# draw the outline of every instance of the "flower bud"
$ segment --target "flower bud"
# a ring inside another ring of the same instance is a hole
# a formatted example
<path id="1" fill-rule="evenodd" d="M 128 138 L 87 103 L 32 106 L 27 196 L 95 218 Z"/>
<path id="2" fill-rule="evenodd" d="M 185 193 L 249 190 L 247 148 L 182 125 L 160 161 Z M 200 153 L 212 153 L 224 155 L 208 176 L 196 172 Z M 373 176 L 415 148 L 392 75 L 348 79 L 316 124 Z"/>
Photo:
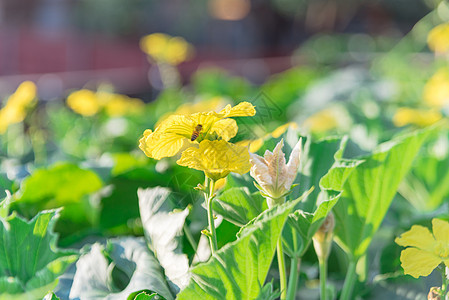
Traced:
<path id="1" fill-rule="evenodd" d="M 441 300 L 441 289 L 438 287 L 432 287 L 429 292 L 427 298 L 429 300 Z"/>
<path id="2" fill-rule="evenodd" d="M 298 172 L 300 160 L 301 144 L 301 140 L 296 144 L 290 156 L 288 163 L 286 163 L 285 156 L 282 150 L 283 144 L 283 139 L 276 146 L 272 153 L 267 150 L 263 157 L 256 154 L 250 154 L 251 158 L 250 161 L 252 166 L 250 172 L 251 176 L 256 180 L 256 185 L 262 195 L 266 198 L 269 207 L 282 203 L 285 197 L 289 192 Z"/>
<path id="3" fill-rule="evenodd" d="M 330 212 L 321 226 L 318 230 L 313 237 L 313 244 L 317 255 L 320 260 L 324 259 L 325 260 L 327 259 L 330 253 L 332 242 L 333 232 L 335 225 L 335 218 L 332 212 Z"/>

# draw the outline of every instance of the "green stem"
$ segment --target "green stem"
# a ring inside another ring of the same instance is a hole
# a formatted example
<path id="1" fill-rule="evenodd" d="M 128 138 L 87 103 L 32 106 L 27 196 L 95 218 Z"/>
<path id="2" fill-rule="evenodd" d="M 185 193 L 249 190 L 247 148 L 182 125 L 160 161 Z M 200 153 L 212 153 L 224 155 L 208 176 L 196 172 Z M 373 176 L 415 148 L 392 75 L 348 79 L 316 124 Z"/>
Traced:
<path id="1" fill-rule="evenodd" d="M 216 234 L 216 231 L 214 223 L 213 211 L 212 206 L 214 196 L 215 182 L 215 181 L 208 178 L 206 178 L 206 184 L 207 182 L 206 188 L 209 187 L 209 194 L 206 193 L 207 215 L 208 213 L 209 231 L 210 235 L 209 237 L 212 256 L 218 249 Z"/>
<path id="2" fill-rule="evenodd" d="M 319 259 L 320 278 L 320 299 L 322 300 L 326 300 L 326 289 L 327 283 L 326 285 L 327 275 L 327 260 L 325 259 Z"/>
<path id="3" fill-rule="evenodd" d="M 299 276 L 299 272 L 301 260 L 300 260 L 295 254 L 291 260 L 290 278 L 289 276 L 287 295 L 287 300 L 295 300 L 296 296 L 297 285 Z"/>
<path id="4" fill-rule="evenodd" d="M 286 300 L 287 298 L 287 280 L 285 267 L 285 263 L 283 250 L 282 243 L 282 236 L 280 236 L 277 243 L 277 250 L 278 264 L 280 276 L 280 284 L 281 294 L 280 299 L 282 300 Z"/>
<path id="5" fill-rule="evenodd" d="M 442 299 L 446 299 L 448 294 L 448 286 L 449 282 L 448 277 L 446 274 L 446 267 L 443 266 L 442 270 L 441 268 L 442 280 L 442 288 L 441 286 Z"/>
<path id="6" fill-rule="evenodd" d="M 191 245 L 196 254 L 198 246 L 190 230 L 186 224 L 184 222 L 183 228 L 185 235 L 188 241 Z"/>
<path id="7" fill-rule="evenodd" d="M 347 300 L 351 299 L 351 296 L 355 282 L 356 278 L 356 268 L 357 260 L 353 259 L 351 259 L 347 272 L 343 288 L 341 295 L 340 300 Z"/>

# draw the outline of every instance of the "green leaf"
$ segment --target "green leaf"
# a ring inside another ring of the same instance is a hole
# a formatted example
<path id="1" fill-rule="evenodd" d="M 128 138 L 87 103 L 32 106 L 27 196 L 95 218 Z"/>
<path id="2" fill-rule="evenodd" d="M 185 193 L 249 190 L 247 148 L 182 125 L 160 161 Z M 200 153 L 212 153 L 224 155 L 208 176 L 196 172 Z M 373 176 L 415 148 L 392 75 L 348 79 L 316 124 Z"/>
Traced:
<path id="1" fill-rule="evenodd" d="M 276 245 L 285 223 L 288 215 L 300 199 L 296 201 L 290 201 L 282 205 L 276 206 L 269 210 L 265 211 L 252 222 L 240 230 L 237 240 L 228 244 L 215 253 L 211 259 L 206 263 L 200 264 L 192 269 L 192 277 L 188 286 L 179 294 L 177 299 L 225 299 L 230 300 L 255 299 L 260 294 L 275 252 Z"/>
<path id="2" fill-rule="evenodd" d="M 320 201 L 318 206 L 314 213 L 305 212 L 301 210 L 297 210 L 293 213 L 289 215 L 288 224 L 284 230 L 283 235 L 286 253 L 290 256 L 302 257 L 307 250 L 311 242 L 314 235 L 318 230 L 340 197 L 342 193 L 331 190 L 326 190 L 320 193 L 320 197 L 325 197 Z"/>
<path id="3" fill-rule="evenodd" d="M 157 293 L 152 293 L 150 294 L 145 292 L 141 292 L 134 297 L 129 300 L 154 300 L 163 299 L 156 294 Z"/>
<path id="4" fill-rule="evenodd" d="M 335 232 L 336 240 L 339 244 L 353 259 L 357 259 L 364 255 L 374 235 L 381 223 L 388 209 L 402 179 L 408 172 L 415 157 L 424 141 L 436 128 L 432 128 L 415 132 L 381 145 L 376 152 L 366 157 L 361 161 L 345 161 L 337 162 L 331 170 L 321 182 L 321 186 L 343 191 L 341 198 L 333 210 L 336 218 L 336 227 Z"/>
<path id="5" fill-rule="evenodd" d="M 62 163 L 53 166 L 47 169 L 41 169 L 37 170 L 23 181 L 21 188 L 17 195 L 17 200 L 29 203 L 44 202 L 43 208 L 52 208 L 64 205 L 70 203 L 78 203 L 82 197 L 98 191 L 103 185 L 101 180 L 93 171 L 82 169 L 76 165 L 68 163 Z"/>
<path id="6" fill-rule="evenodd" d="M 59 296 L 58 298 L 54 293 L 50 293 L 46 295 L 43 299 L 44 300 L 60 300 Z"/>
<path id="7" fill-rule="evenodd" d="M 69 298 L 90 299 L 115 299 L 120 300 L 125 299 L 132 293 L 144 290 L 150 290 L 162 296 L 168 300 L 174 299 L 165 279 L 163 271 L 154 255 L 148 248 L 144 240 L 139 238 L 133 238 L 129 237 L 110 240 L 106 248 L 99 244 L 92 245 L 91 250 L 80 258 L 76 264 L 76 270 L 70 292 Z"/>
<path id="8" fill-rule="evenodd" d="M 10 193 L 8 192 L 10 191 L 6 191 L 6 196 L 0 203 L 0 218 L 6 218 L 9 214 L 9 209 L 11 202 L 12 198 Z"/>
<path id="9" fill-rule="evenodd" d="M 413 205 L 420 212 L 424 211 L 431 212 L 441 206 L 444 201 L 448 199 L 449 193 L 449 172 L 447 172 L 449 166 L 448 143 L 449 143 L 446 131 L 443 131 L 441 136 L 425 147 L 422 152 L 415 161 L 410 172 L 401 183 L 399 187 L 399 193 Z M 437 151 L 442 153 L 433 153 Z"/>
<path id="10" fill-rule="evenodd" d="M 65 269 L 76 260 L 78 256 L 72 251 L 63 251 L 56 248 L 56 236 L 53 232 L 54 225 L 57 219 L 59 210 L 52 210 L 39 213 L 35 218 L 28 222 L 14 214 L 6 218 L 0 218 L 0 256 L 0 299 L 12 299 L 16 296 L 22 299 L 34 298 L 41 298 L 56 286 L 58 276 L 64 273 Z"/>
<path id="11" fill-rule="evenodd" d="M 139 204 L 142 223 L 147 241 L 164 270 L 165 275 L 174 294 L 178 293 L 180 289 L 184 288 L 187 284 L 189 280 L 189 261 L 187 256 L 182 251 L 182 243 L 183 229 L 186 217 L 189 213 L 188 207 L 182 211 L 171 211 L 169 205 L 170 189 L 159 187 L 154 188 L 144 189 L 138 189 Z"/>
<path id="12" fill-rule="evenodd" d="M 311 194 L 307 196 L 301 204 L 301 209 L 306 212 L 312 213 L 316 209 L 318 196 L 320 192 L 319 185 L 321 178 L 327 173 L 334 163 L 336 159 L 340 159 L 345 148 L 347 140 L 346 138 L 329 137 L 312 142 L 311 138 L 307 138 L 301 157 L 299 189 L 300 195 L 312 187 L 315 187 Z"/>
<path id="13" fill-rule="evenodd" d="M 248 189 L 243 187 L 234 187 L 236 188 L 231 188 L 225 191 L 216 198 L 213 203 L 213 210 L 224 217 L 225 219 L 238 226 L 243 226 L 256 217 L 266 208 L 266 201 L 259 193 L 251 195 Z"/>
<path id="14" fill-rule="evenodd" d="M 278 299 L 281 293 L 279 292 L 281 291 L 275 291 L 273 287 L 273 283 L 271 281 L 264 286 L 255 300 L 273 300 Z"/>

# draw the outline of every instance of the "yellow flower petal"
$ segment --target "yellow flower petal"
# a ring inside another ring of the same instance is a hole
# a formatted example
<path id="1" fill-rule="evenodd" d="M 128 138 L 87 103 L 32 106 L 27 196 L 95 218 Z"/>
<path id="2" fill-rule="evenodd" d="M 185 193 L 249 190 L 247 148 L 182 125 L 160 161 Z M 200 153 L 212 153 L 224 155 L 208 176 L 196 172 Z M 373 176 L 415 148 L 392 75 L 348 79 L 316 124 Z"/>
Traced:
<path id="1" fill-rule="evenodd" d="M 432 221 L 432 228 L 435 239 L 440 242 L 446 243 L 449 250 L 449 222 L 434 218 Z"/>
<path id="2" fill-rule="evenodd" d="M 75 112 L 85 116 L 91 116 L 96 114 L 100 109 L 100 105 L 97 98 L 96 94 L 92 91 L 85 89 L 81 89 L 83 90 L 76 91 L 70 94 L 67 99 L 67 105 Z"/>
<path id="3" fill-rule="evenodd" d="M 439 257 L 430 252 L 414 248 L 407 248 L 401 252 L 400 260 L 405 274 L 408 274 L 416 278 L 420 276 L 427 276 L 443 261 Z"/>
<path id="4" fill-rule="evenodd" d="M 24 107 L 30 104 L 36 97 L 37 92 L 37 88 L 35 84 L 33 82 L 29 81 L 24 81 L 26 82 L 21 83 L 17 89 L 14 94 L 12 94 L 8 100 L 8 103 L 15 105 Z"/>
<path id="5" fill-rule="evenodd" d="M 187 149 L 183 152 L 181 157 L 177 162 L 179 165 L 184 166 L 202 171 L 211 179 L 216 180 L 226 177 L 231 172 L 242 174 L 248 172 L 251 167 L 249 160 L 249 153 L 246 148 L 233 144 L 227 142 L 223 140 L 217 140 L 213 141 L 205 140 L 199 144 L 199 148 L 192 147 Z"/>
<path id="6" fill-rule="evenodd" d="M 237 105 L 233 107 L 232 106 L 228 104 L 225 108 L 220 111 L 219 114 L 222 115 L 222 118 L 234 117 L 245 116 L 254 116 L 256 113 L 255 108 L 251 103 L 247 102 L 242 102 Z"/>
<path id="7" fill-rule="evenodd" d="M 235 120 L 231 119 L 223 119 L 218 121 L 213 124 L 210 130 L 212 132 L 216 132 L 223 140 L 228 141 L 237 134 L 238 128 L 238 127 Z"/>
<path id="8" fill-rule="evenodd" d="M 170 133 L 165 133 L 153 132 L 150 130 L 146 130 L 144 133 L 144 137 L 141 138 L 139 142 L 139 147 L 148 157 L 153 158 L 158 160 L 165 157 L 170 157 L 175 155 L 183 148 L 184 142 L 184 138 L 178 135 Z"/>
<path id="9" fill-rule="evenodd" d="M 430 31 L 427 38 L 428 45 L 431 50 L 437 53 L 444 53 L 449 51 L 449 23 L 445 23 L 437 26 Z"/>
<path id="10" fill-rule="evenodd" d="M 410 230 L 404 233 L 398 238 L 395 239 L 395 241 L 398 245 L 406 247 L 410 246 L 415 247 L 422 249 L 428 250 L 430 251 L 434 246 L 436 242 L 433 236 L 428 228 L 418 225 L 413 225 Z"/>

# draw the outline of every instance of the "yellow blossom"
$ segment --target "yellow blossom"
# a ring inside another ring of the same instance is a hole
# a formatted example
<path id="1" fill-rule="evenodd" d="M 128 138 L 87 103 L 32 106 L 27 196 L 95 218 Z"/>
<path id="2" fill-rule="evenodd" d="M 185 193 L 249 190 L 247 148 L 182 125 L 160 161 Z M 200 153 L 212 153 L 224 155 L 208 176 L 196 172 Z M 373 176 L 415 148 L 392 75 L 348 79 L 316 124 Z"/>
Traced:
<path id="1" fill-rule="evenodd" d="M 421 109 L 417 109 L 402 107 L 398 109 L 393 118 L 393 122 L 395 126 L 399 127 L 411 124 L 416 125 L 420 127 L 425 127 L 433 124 L 440 120 L 442 116 L 440 112 L 432 109 L 428 110 Z"/>
<path id="2" fill-rule="evenodd" d="M 164 120 L 154 131 L 148 129 L 144 132 L 144 136 L 139 140 L 139 148 L 150 158 L 159 159 L 176 155 L 180 150 L 199 143 L 205 139 L 213 140 L 220 139 L 227 141 L 236 135 L 238 128 L 235 120 L 228 117 L 249 116 L 253 116 L 255 112 L 254 106 L 247 102 L 242 102 L 235 106 L 228 105 L 218 113 L 214 112 L 205 112 L 188 115 L 173 115 Z"/>
<path id="3" fill-rule="evenodd" d="M 100 109 L 100 105 L 96 96 L 94 92 L 86 89 L 81 89 L 70 94 L 67 99 L 67 105 L 74 111 L 84 116 L 92 116 L 96 114 Z"/>
<path id="4" fill-rule="evenodd" d="M 427 276 L 442 262 L 449 268 L 449 222 L 438 219 L 433 219 L 432 222 L 433 235 L 426 227 L 415 225 L 408 231 L 404 233 L 394 241 L 399 245 L 407 248 L 401 252 L 400 260 L 405 273 L 417 278 L 420 276 Z"/>
<path id="5" fill-rule="evenodd" d="M 449 23 L 445 23 L 437 26 L 432 29 L 429 33 L 427 39 L 428 45 L 430 49 L 436 53 L 445 53 L 449 52 Z"/>
<path id="6" fill-rule="evenodd" d="M 36 85 L 30 81 L 26 81 L 19 85 L 19 86 L 15 92 L 8 99 L 6 104 L 0 111 L 0 134 L 3 134 L 10 125 L 21 122 L 25 119 L 26 115 L 27 108 L 32 105 L 36 98 L 37 90 Z"/>
<path id="7" fill-rule="evenodd" d="M 84 116 L 92 116 L 98 113 L 103 109 L 110 116 L 114 117 L 131 114 L 136 114 L 141 112 L 144 104 L 140 99 L 131 98 L 127 96 L 110 92 L 100 91 L 95 92 L 87 89 L 81 89 L 70 94 L 67 99 L 67 105 L 74 111 Z"/>
<path id="8" fill-rule="evenodd" d="M 314 114 L 304 121 L 303 126 L 309 130 L 314 133 L 321 133 L 326 132 L 337 127 L 339 124 L 335 110 L 330 108 L 328 108 L 318 112 Z"/>
<path id="9" fill-rule="evenodd" d="M 177 162 L 179 165 L 184 166 L 202 171 L 210 178 L 215 181 L 225 177 L 231 172 L 242 174 L 247 173 L 251 168 L 249 152 L 246 148 L 221 140 L 213 140 L 215 141 L 205 140 L 200 143 L 198 148 L 194 147 L 191 147 L 183 151 L 181 158 Z"/>
<path id="10" fill-rule="evenodd" d="M 140 42 L 140 46 L 143 51 L 153 59 L 159 62 L 163 62 L 172 65 L 177 65 L 185 61 L 191 57 L 193 51 L 193 47 L 186 41 L 181 37 L 172 37 L 168 35 L 160 33 L 155 33 L 143 37 Z"/>
<path id="11" fill-rule="evenodd" d="M 423 93 L 423 98 L 426 104 L 432 107 L 443 107 L 449 104 L 449 69 L 445 68 L 441 68 L 428 80 L 424 88 Z"/>

